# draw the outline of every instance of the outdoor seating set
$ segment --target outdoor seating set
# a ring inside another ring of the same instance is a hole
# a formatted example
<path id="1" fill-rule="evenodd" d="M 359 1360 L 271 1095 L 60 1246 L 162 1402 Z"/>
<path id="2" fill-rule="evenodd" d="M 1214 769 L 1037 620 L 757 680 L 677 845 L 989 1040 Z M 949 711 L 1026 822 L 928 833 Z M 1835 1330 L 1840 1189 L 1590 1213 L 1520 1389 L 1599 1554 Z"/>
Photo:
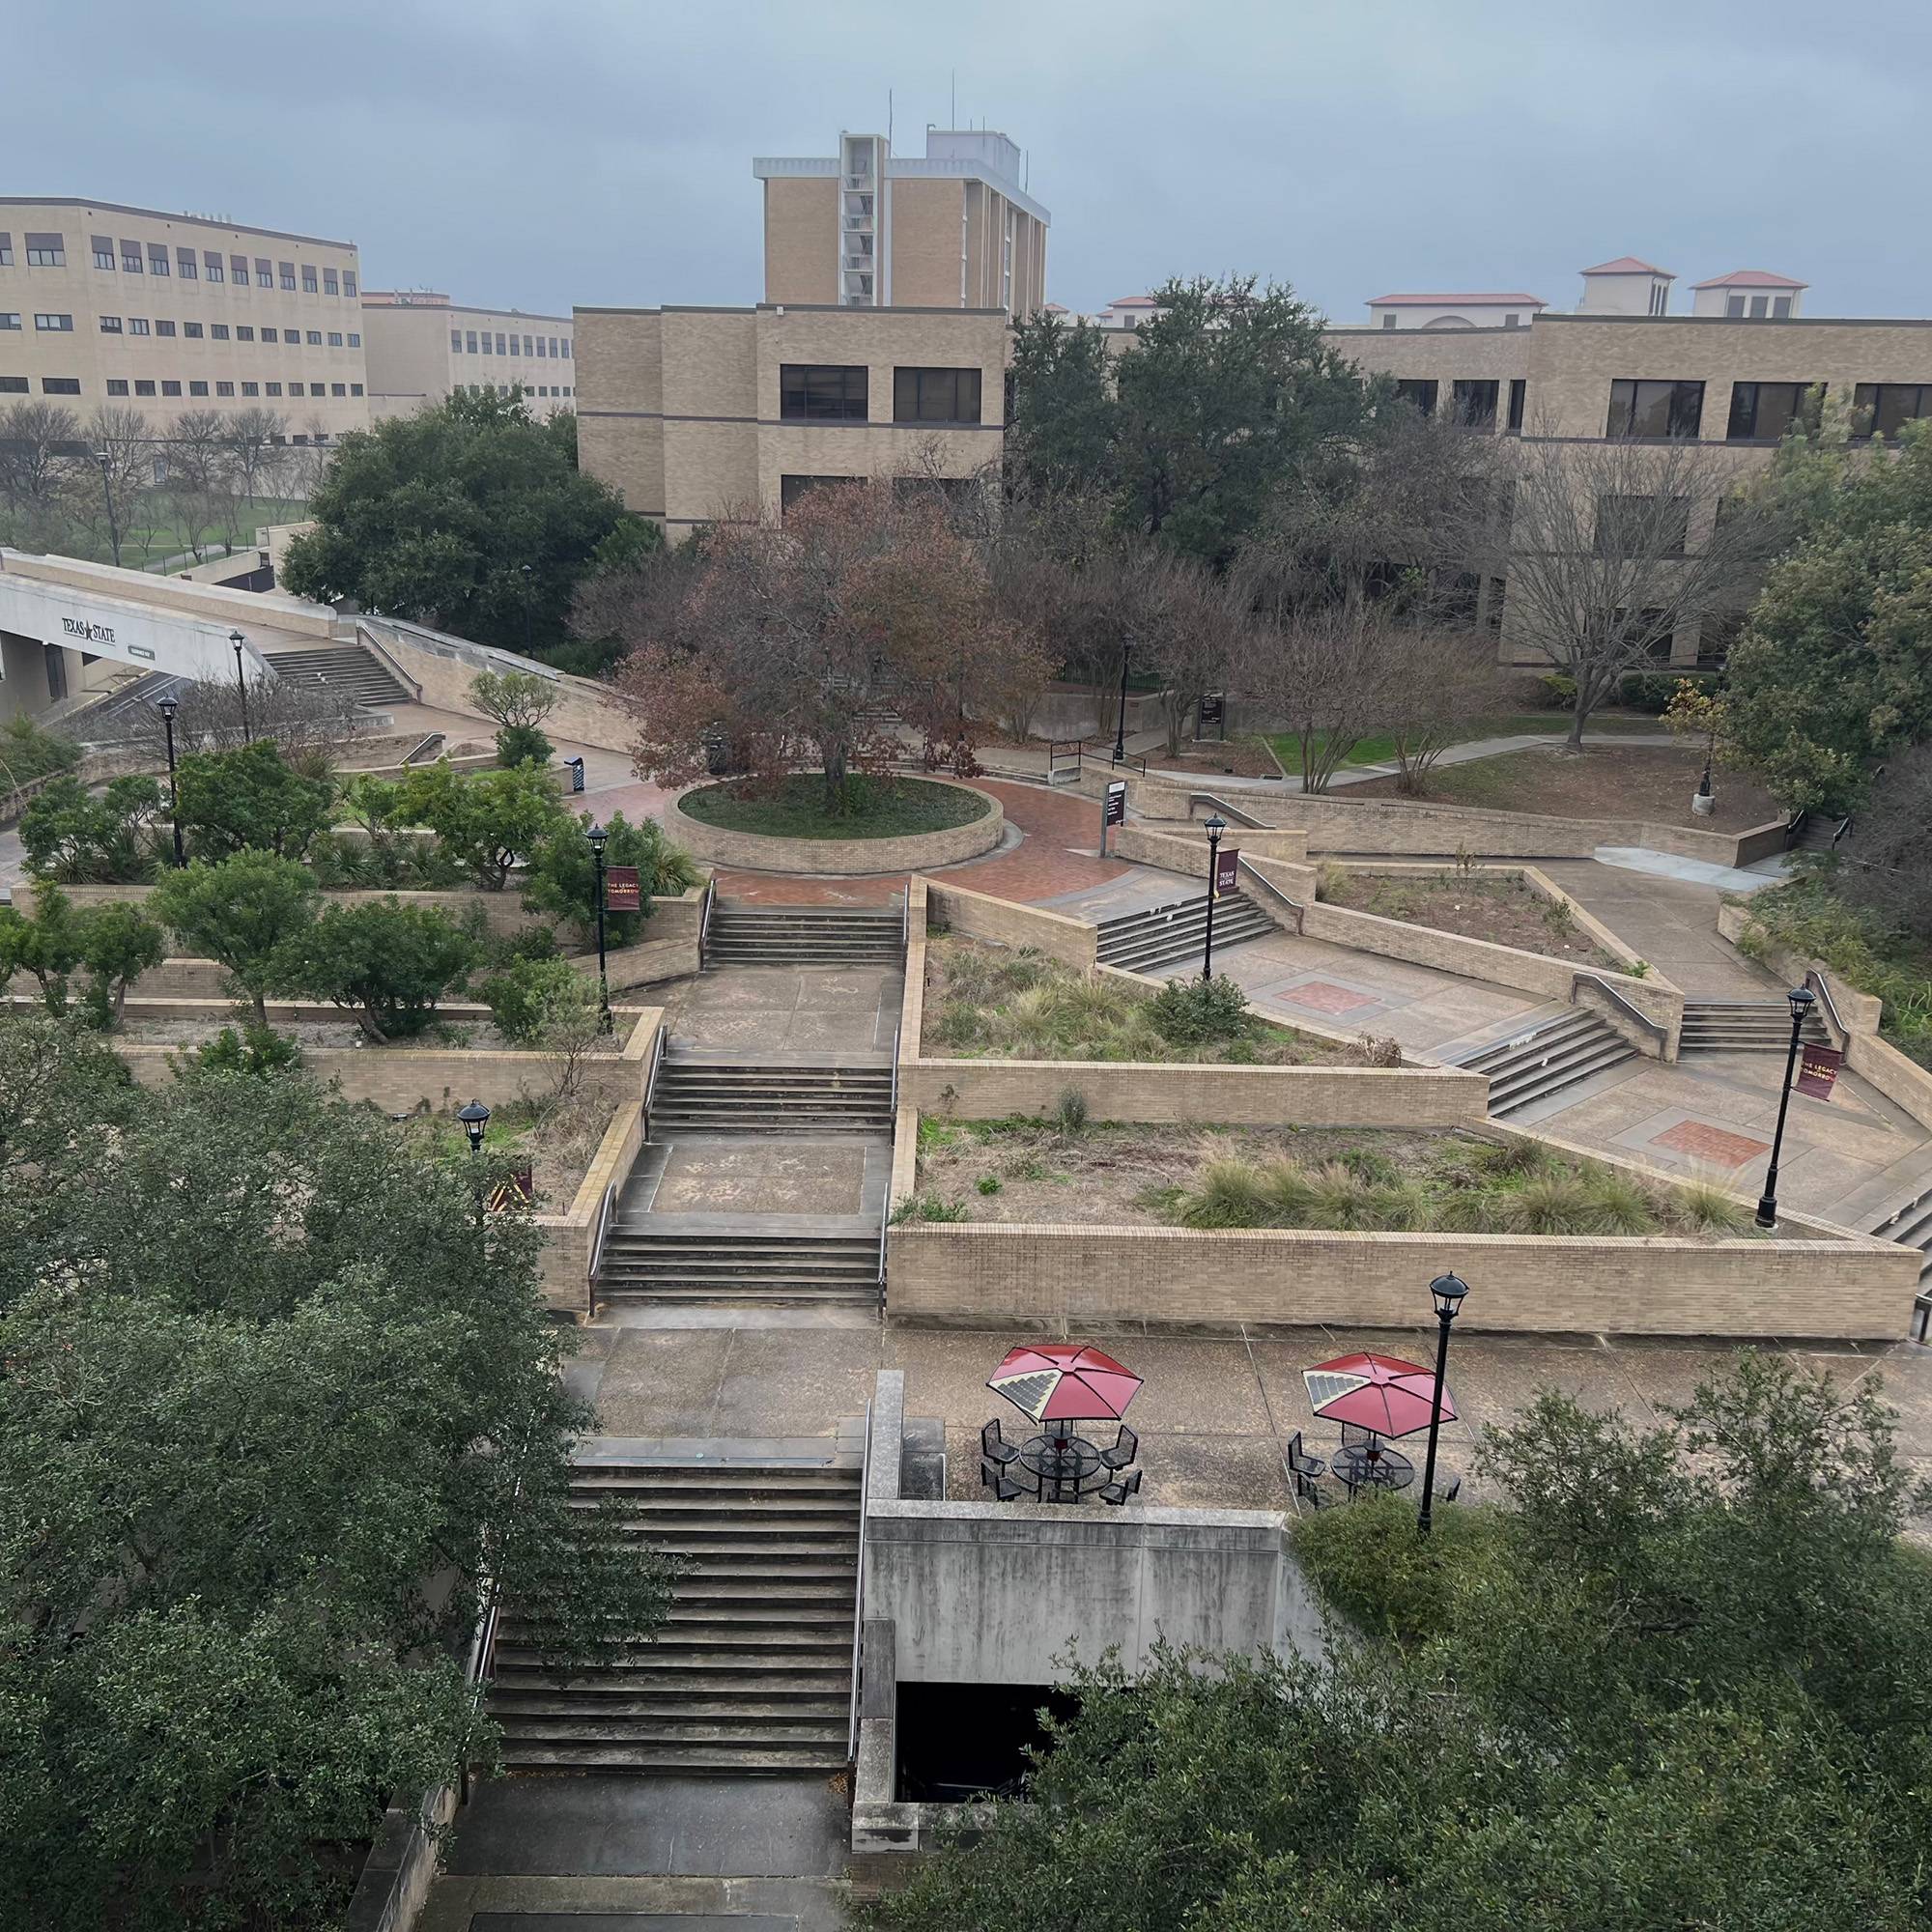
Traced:
<path id="1" fill-rule="evenodd" d="M 1410 1459 L 1389 1446 L 1389 1441 L 1457 1417 L 1453 1401 L 1429 1369 L 1393 1357 L 1360 1353 L 1337 1358 L 1302 1373 L 1314 1415 L 1340 1423 L 1341 1446 L 1327 1459 L 1306 1453 L 1299 1429 L 1290 1437 L 1283 1463 L 1296 1500 L 1319 1510 L 1336 1500 L 1335 1492 L 1321 1482 L 1327 1475 L 1350 1501 L 1368 1491 L 1404 1491 L 1414 1481 L 1416 1470 Z M 1436 1490 L 1435 1500 L 1452 1501 L 1460 1494 L 1462 1479 L 1457 1474 Z"/>
<path id="2" fill-rule="evenodd" d="M 1029 1500 L 1048 1504 L 1077 1504 L 1093 1496 L 1118 1507 L 1139 1492 L 1143 1472 L 1130 1466 L 1138 1455 L 1138 1436 L 1120 1417 L 1142 1385 L 1142 1379 L 1097 1350 L 1086 1345 L 1045 1344 L 1011 1349 L 987 1382 L 1040 1430 L 1023 1442 L 1007 1442 L 998 1418 L 988 1420 L 981 1429 L 981 1481 L 1000 1501 Z M 1097 1419 L 1115 1421 L 1119 1430 L 1112 1447 L 1105 1447 L 1074 1432 L 1073 1423 Z"/>

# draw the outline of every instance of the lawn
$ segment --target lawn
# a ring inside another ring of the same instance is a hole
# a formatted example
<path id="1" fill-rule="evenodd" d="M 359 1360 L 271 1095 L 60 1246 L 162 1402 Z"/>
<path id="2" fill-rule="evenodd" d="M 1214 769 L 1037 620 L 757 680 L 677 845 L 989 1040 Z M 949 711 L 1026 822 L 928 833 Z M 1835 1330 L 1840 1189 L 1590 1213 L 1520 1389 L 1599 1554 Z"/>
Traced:
<path id="1" fill-rule="evenodd" d="M 191 548 L 185 521 L 177 516 L 172 498 L 164 492 L 146 493 L 129 508 L 121 536 L 121 563 L 127 569 L 152 569 Z M 205 548 L 234 542 L 240 550 L 251 549 L 257 526 L 304 521 L 309 511 L 306 500 L 265 497 L 242 500 L 236 507 L 232 521 L 221 517 L 205 524 L 195 532 Z M 88 526 L 74 525 L 62 537 L 63 554 L 97 562 L 111 562 L 112 553 L 103 519 L 96 516 Z"/>
<path id="2" fill-rule="evenodd" d="M 1536 734 L 1560 736 L 1568 732 L 1572 721 L 1569 712 L 1546 712 L 1500 715 L 1456 726 L 1447 734 L 1450 744 L 1464 744 L 1483 738 Z M 1589 720 L 1585 743 L 1596 733 L 1660 732 L 1664 728 L 1656 715 L 1602 712 Z M 1342 768 L 1390 763 L 1395 759 L 1395 740 L 1390 735 L 1380 734 L 1360 739 L 1342 759 Z M 1287 774 L 1299 777 L 1301 766 L 1300 739 L 1293 733 L 1278 733 L 1264 740 Z M 1325 743 L 1325 734 L 1317 733 L 1318 743 Z"/>
<path id="3" fill-rule="evenodd" d="M 797 839 L 836 839 L 883 838 L 940 831 L 965 825 L 985 816 L 990 808 L 984 797 L 963 788 L 914 779 L 850 779 L 844 787 L 849 809 L 837 813 L 827 812 L 823 778 L 817 774 L 797 774 L 772 786 L 740 780 L 685 794 L 677 810 L 700 822 L 723 829 Z"/>
<path id="4" fill-rule="evenodd" d="M 1623 961 L 1604 952 L 1577 927 L 1569 901 L 1546 897 L 1516 871 L 1487 869 L 1457 876 L 1381 875 L 1327 862 L 1319 868 L 1318 898 L 1326 903 L 1587 965 L 1626 971 Z"/>

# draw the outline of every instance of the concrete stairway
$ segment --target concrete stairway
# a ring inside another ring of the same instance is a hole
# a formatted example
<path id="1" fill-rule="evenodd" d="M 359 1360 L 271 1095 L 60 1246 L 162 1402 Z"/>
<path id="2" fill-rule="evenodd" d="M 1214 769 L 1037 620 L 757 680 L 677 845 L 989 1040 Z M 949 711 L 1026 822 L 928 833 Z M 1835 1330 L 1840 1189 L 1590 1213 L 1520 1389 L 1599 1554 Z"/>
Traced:
<path id="1" fill-rule="evenodd" d="M 503 1731 L 503 1759 L 510 1770 L 686 1775 L 832 1771 L 846 1765 L 861 1493 L 856 1465 L 601 1461 L 577 1465 L 572 1500 L 587 1510 L 612 1492 L 622 1498 L 627 1528 L 639 1540 L 686 1559 L 667 1625 L 653 1635 L 560 1683 L 547 1676 L 513 1607 L 500 1620 L 488 1710 Z"/>
<path id="2" fill-rule="evenodd" d="M 1458 1064 L 1464 1069 L 1490 1075 L 1489 1110 L 1492 1117 L 1504 1117 L 1553 1095 L 1598 1072 L 1636 1057 L 1636 1050 L 1594 1012 L 1576 1008 L 1525 1037 L 1518 1037 L 1482 1050 Z"/>
<path id="3" fill-rule="evenodd" d="M 1788 1051 L 1792 1020 L 1788 1003 L 1781 999 L 1769 1001 L 1687 1000 L 1679 1052 L 1709 1051 Z M 1801 1037 L 1806 1042 L 1828 1044 L 1831 1037 L 1814 1010 L 1806 1019 Z"/>
<path id="4" fill-rule="evenodd" d="M 593 1288 L 599 1302 L 654 1304 L 827 1305 L 877 1308 L 880 1302 L 879 1245 L 876 1235 L 679 1232 L 656 1226 L 648 1215 L 615 1224 L 607 1236 Z"/>
<path id="5" fill-rule="evenodd" d="M 897 908 L 861 908 L 815 906 L 757 906 L 720 899 L 713 908 L 705 948 L 707 966 L 846 962 L 898 966 L 903 960 L 903 916 Z"/>
<path id="6" fill-rule="evenodd" d="M 1208 900 L 1206 895 L 1103 920 L 1098 928 L 1097 955 L 1099 963 L 1140 973 L 1158 973 L 1171 966 L 1188 965 L 1198 973 L 1205 946 Z M 1233 894 L 1217 902 L 1214 909 L 1214 943 L 1217 951 L 1243 941 L 1275 934 L 1280 929 L 1266 913 L 1242 895 Z"/>
<path id="7" fill-rule="evenodd" d="M 1869 1229 L 1871 1236 L 1920 1251 L 1922 1259 L 1919 1276 L 1921 1291 L 1932 1286 L 1932 1184 L 1925 1184 L 1904 1200 L 1894 1205 L 1883 1219 Z"/>
<path id="8" fill-rule="evenodd" d="M 266 653 L 267 661 L 280 681 L 301 684 L 325 683 L 333 691 L 347 691 L 356 704 L 369 708 L 381 708 L 412 701 L 413 695 L 366 645 L 356 644 Z"/>
<path id="9" fill-rule="evenodd" d="M 892 1126 L 892 1067 L 791 1065 L 758 1065 L 743 1061 L 711 1061 L 682 1057 L 673 1050 L 663 1062 L 650 1110 L 653 1134 L 681 1129 L 688 1131 L 891 1132 Z"/>

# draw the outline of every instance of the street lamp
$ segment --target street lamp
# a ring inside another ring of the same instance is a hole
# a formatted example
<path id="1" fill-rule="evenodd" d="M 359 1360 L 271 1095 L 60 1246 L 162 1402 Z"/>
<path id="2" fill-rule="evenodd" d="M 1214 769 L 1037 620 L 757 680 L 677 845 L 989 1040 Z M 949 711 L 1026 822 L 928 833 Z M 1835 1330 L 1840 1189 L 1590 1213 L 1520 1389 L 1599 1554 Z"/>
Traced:
<path id="1" fill-rule="evenodd" d="M 238 688 L 241 699 L 242 727 L 244 736 L 244 744 L 252 744 L 247 708 L 246 684 L 243 667 L 243 653 L 246 640 L 242 633 L 238 629 L 230 632 L 230 641 L 235 654 Z"/>
<path id="2" fill-rule="evenodd" d="M 177 867 L 184 867 L 185 863 L 182 830 L 180 824 L 174 725 L 179 706 L 176 697 L 168 696 L 156 700 L 156 708 L 162 719 L 165 734 L 173 837 L 174 863 Z"/>
<path id="3" fill-rule="evenodd" d="M 105 448 L 99 448 L 92 452 L 101 474 L 104 503 L 109 528 L 113 563 L 118 569 L 121 564 L 121 541 L 111 489 L 111 453 Z"/>
<path id="4" fill-rule="evenodd" d="M 1423 1491 L 1418 1517 L 1418 1534 L 1426 1535 L 1431 1531 L 1435 1465 L 1451 1326 L 1469 1286 L 1452 1271 L 1435 1278 L 1430 1287 L 1439 1326 L 1435 1391 L 1426 1457 Z"/>
<path id="5" fill-rule="evenodd" d="M 477 1222 L 480 1231 L 484 1224 L 484 1206 L 483 1174 L 480 1159 L 491 1113 L 488 1106 L 473 1100 L 458 1112 L 456 1117 L 463 1125 L 468 1136 L 472 1157 Z"/>
<path id="6" fill-rule="evenodd" d="M 1806 986 L 1790 989 L 1786 995 L 1793 1019 L 1774 1142 L 1763 1191 L 1755 1215 L 1756 1225 L 1765 1230 L 1775 1229 L 1776 1222 L 1776 1188 L 1782 1141 L 1803 1027 L 1816 998 Z"/>
<path id="7" fill-rule="evenodd" d="M 600 1007 L 599 1031 L 608 1034 L 614 1030 L 610 1005 L 606 957 L 606 872 L 605 852 L 609 835 L 603 826 L 592 823 L 585 835 L 593 856 L 595 915 L 599 968 Z"/>
<path id="8" fill-rule="evenodd" d="M 520 566 L 523 594 L 525 641 L 526 656 L 531 652 L 531 605 L 533 582 L 532 565 L 526 563 Z"/>
<path id="9" fill-rule="evenodd" d="M 1217 812 L 1205 821 L 1209 852 L 1208 884 L 1203 976 L 1204 980 L 1211 980 L 1211 961 L 1215 898 L 1215 885 L 1218 846 L 1227 825 Z"/>
<path id="10" fill-rule="evenodd" d="M 1116 743 L 1112 754 L 1112 761 L 1117 764 L 1125 760 L 1125 707 L 1127 698 L 1129 664 L 1133 641 L 1131 637 L 1123 637 L 1122 643 Z"/>

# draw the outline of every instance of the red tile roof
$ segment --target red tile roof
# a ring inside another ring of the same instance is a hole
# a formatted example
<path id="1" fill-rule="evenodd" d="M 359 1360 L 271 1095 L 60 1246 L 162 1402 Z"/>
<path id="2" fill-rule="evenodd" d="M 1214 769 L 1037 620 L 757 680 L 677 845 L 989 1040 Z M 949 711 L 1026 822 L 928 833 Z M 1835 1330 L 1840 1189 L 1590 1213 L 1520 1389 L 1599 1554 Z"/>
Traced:
<path id="1" fill-rule="evenodd" d="M 1151 296 L 1137 296 L 1113 299 L 1107 306 L 1111 308 L 1117 308 L 1124 306 L 1158 306 L 1157 299 Z"/>
<path id="2" fill-rule="evenodd" d="M 1372 307 L 1398 305 L 1512 305 L 1541 307 L 1548 305 L 1542 298 L 1523 293 L 1498 292 L 1463 292 L 1459 293 L 1396 293 L 1371 299 L 1368 305 Z"/>
<path id="3" fill-rule="evenodd" d="M 1667 271 L 1631 256 L 1625 256 L 1578 271 L 1584 275 L 1601 274 L 1630 274 L 1646 273 L 1675 279 L 1673 271 Z"/>
<path id="4" fill-rule="evenodd" d="M 1756 288 L 1774 288 L 1787 290 L 1801 290 L 1806 288 L 1808 284 L 1766 271 L 1753 270 L 1739 270 L 1724 275 L 1711 278 L 1692 285 L 1695 290 L 1724 287 Z"/>

